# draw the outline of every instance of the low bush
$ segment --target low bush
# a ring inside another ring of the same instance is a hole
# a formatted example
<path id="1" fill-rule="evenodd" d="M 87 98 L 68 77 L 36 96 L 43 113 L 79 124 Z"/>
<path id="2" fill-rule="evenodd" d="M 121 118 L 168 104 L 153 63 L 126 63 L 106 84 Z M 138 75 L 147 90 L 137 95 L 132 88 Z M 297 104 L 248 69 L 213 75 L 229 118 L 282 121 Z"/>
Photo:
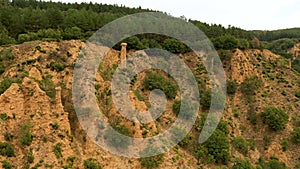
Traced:
<path id="1" fill-rule="evenodd" d="M 227 94 L 232 95 L 236 93 L 237 87 L 237 82 L 235 81 L 227 81 Z"/>
<path id="2" fill-rule="evenodd" d="M 149 157 L 141 158 L 139 159 L 141 163 L 142 167 L 149 169 L 155 168 L 159 168 L 160 164 L 164 161 L 164 157 L 163 154 L 159 154 L 159 155 Z M 154 153 L 158 150 L 157 149 L 151 146 L 148 147 L 141 152 L 140 153 L 141 156 L 146 156 L 150 154 Z"/>
<path id="3" fill-rule="evenodd" d="M 87 169 L 102 169 L 102 167 L 97 163 L 96 159 L 90 158 L 86 160 L 84 160 L 84 168 Z"/>
<path id="4" fill-rule="evenodd" d="M 34 156 L 32 150 L 33 149 L 30 149 L 27 155 L 27 162 L 29 163 L 33 163 L 34 161 Z"/>
<path id="5" fill-rule="evenodd" d="M 262 121 L 268 125 L 270 129 L 275 130 L 273 131 L 283 130 L 288 121 L 289 117 L 283 110 L 275 108 L 276 107 L 268 107 L 263 110 L 265 111 L 261 113 Z"/>
<path id="6" fill-rule="evenodd" d="M 169 79 L 163 75 L 153 72 L 149 72 L 151 73 L 148 73 L 143 82 L 143 85 L 145 89 L 150 90 L 159 89 L 163 91 L 168 99 L 174 99 L 177 94 L 178 88 L 176 84 L 173 80 Z"/>
<path id="7" fill-rule="evenodd" d="M 61 143 L 57 143 L 54 147 L 54 153 L 57 158 L 61 158 L 62 156 L 62 152 Z"/>
<path id="8" fill-rule="evenodd" d="M 292 133 L 292 141 L 295 143 L 300 144 L 300 127 L 298 127 L 294 129 Z"/>
<path id="9" fill-rule="evenodd" d="M 300 98 L 300 89 L 295 92 L 295 96 L 298 98 Z"/>
<path id="10" fill-rule="evenodd" d="M 6 76 L 2 82 L 0 82 L 0 95 L 4 93 L 11 85 L 13 82 L 13 80 L 7 77 Z"/>
<path id="11" fill-rule="evenodd" d="M 2 156 L 13 157 L 15 156 L 14 151 L 14 150 L 13 146 L 9 143 L 4 142 L 0 142 L 0 153 Z"/>
<path id="12" fill-rule="evenodd" d="M 235 137 L 232 142 L 233 147 L 238 151 L 243 154 L 246 155 L 248 152 L 248 146 L 249 148 L 248 143 L 244 138 L 245 137 L 239 136 L 237 137 Z"/>
<path id="13" fill-rule="evenodd" d="M 233 166 L 232 169 L 255 169 L 255 168 L 248 159 L 246 160 L 239 159 L 235 161 Z"/>
<path id="14" fill-rule="evenodd" d="M 20 141 L 22 145 L 27 145 L 28 147 L 31 143 L 33 139 L 33 135 L 30 131 L 33 126 L 32 125 L 30 122 L 28 122 L 23 125 L 21 127 Z"/>
<path id="15" fill-rule="evenodd" d="M 13 167 L 14 166 L 7 161 L 5 160 L 3 161 L 2 162 L 2 167 L 5 169 L 12 169 Z"/>
<path id="16" fill-rule="evenodd" d="M 242 82 L 241 87 L 241 91 L 244 95 L 249 97 L 250 96 L 256 95 L 255 94 L 255 93 L 258 89 L 262 87 L 262 82 L 257 76 L 254 76 L 246 78 L 244 82 Z"/>

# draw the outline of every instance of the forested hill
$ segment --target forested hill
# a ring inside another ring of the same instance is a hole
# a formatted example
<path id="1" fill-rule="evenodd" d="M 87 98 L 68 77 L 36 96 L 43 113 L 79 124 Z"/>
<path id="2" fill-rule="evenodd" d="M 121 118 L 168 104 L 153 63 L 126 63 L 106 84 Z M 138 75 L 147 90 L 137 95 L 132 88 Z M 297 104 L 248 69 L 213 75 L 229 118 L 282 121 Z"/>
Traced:
<path id="1" fill-rule="evenodd" d="M 4 45 L 37 40 L 65 40 L 76 39 L 85 40 L 89 37 L 96 31 L 104 25 L 120 17 L 131 14 L 141 12 L 148 12 L 154 10 L 138 8 L 130 8 L 123 6 L 88 3 L 74 3 L 48 2 L 32 0 L 0 0 L 1 4 L 0 9 L 0 45 Z M 292 56 L 286 52 L 294 45 L 299 42 L 300 34 L 300 28 L 272 31 L 248 31 L 232 26 L 226 27 L 216 24 L 209 24 L 194 20 L 187 20 L 202 30 L 212 41 L 217 49 L 223 49 L 228 50 L 238 48 L 243 49 L 256 48 L 260 49 L 265 48 L 269 49 L 276 53 L 288 58 Z M 140 49 L 152 47 L 165 48 L 170 42 L 175 43 L 167 37 L 163 37 L 155 35 L 139 35 L 127 39 L 128 47 L 132 49 Z M 176 49 L 170 52 L 184 53 L 190 50 L 179 42 L 175 45 Z"/>

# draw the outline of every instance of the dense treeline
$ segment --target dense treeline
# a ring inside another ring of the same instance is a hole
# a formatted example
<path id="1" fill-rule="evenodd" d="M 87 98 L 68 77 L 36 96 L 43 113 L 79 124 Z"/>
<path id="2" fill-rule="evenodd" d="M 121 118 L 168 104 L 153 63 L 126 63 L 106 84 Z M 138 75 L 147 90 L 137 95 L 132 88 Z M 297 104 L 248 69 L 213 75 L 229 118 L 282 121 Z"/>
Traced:
<path id="1" fill-rule="evenodd" d="M 14 0 L 11 2 L 2 0 L 0 8 L 0 45 L 10 44 L 15 42 L 22 43 L 22 42 L 46 38 L 53 39 L 84 39 L 90 36 L 101 27 L 107 23 L 127 14 L 149 11 L 141 8 L 133 8 L 121 7 L 114 5 L 83 3 L 79 4 L 75 3 L 47 2 L 31 0 Z"/>
<path id="2" fill-rule="evenodd" d="M 147 12 L 152 10 L 139 8 L 130 8 L 123 6 L 88 3 L 73 3 L 51 2 L 31 0 L 0 0 L 0 45 L 19 43 L 36 40 L 63 40 L 78 39 L 85 40 L 100 28 L 106 24 L 120 17 L 131 14 L 141 12 Z M 243 49 L 256 48 L 260 49 L 265 48 L 269 49 L 288 58 L 291 55 L 287 54 L 287 49 L 297 43 L 298 39 L 282 39 L 285 38 L 300 38 L 300 29 L 292 29 L 273 31 L 247 31 L 236 27 L 230 26 L 226 28 L 221 25 L 203 23 L 199 21 L 182 18 L 189 22 L 193 23 L 209 37 L 213 43 L 216 49 L 222 49 L 229 50 L 237 48 Z M 175 53 L 183 53 L 191 51 L 186 45 L 172 38 L 159 35 L 147 34 L 145 35 L 139 35 L 131 37 L 125 40 L 128 44 L 128 48 L 136 50 L 155 47 L 165 49 Z M 117 50 L 119 45 L 114 46 Z"/>
<path id="3" fill-rule="evenodd" d="M 270 31 L 253 31 L 253 34 L 261 40 L 264 41 L 272 41 L 284 38 L 300 38 L 300 28 L 292 28 L 290 29 L 286 29 Z"/>

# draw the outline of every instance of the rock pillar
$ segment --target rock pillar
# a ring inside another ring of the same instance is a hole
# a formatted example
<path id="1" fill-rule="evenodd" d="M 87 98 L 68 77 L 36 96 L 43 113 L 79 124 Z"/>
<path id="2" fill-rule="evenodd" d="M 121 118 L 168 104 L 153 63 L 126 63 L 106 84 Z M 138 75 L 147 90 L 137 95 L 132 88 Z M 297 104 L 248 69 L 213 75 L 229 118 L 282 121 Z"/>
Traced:
<path id="1" fill-rule="evenodd" d="M 55 88 L 56 92 L 56 98 L 55 96 L 56 102 L 56 107 L 57 111 L 61 111 L 63 108 L 61 100 L 61 87 L 57 87 Z"/>
<path id="2" fill-rule="evenodd" d="M 122 48 L 121 49 L 121 62 L 124 61 L 126 61 L 126 51 L 127 53 L 126 49 L 127 43 L 121 43 Z"/>

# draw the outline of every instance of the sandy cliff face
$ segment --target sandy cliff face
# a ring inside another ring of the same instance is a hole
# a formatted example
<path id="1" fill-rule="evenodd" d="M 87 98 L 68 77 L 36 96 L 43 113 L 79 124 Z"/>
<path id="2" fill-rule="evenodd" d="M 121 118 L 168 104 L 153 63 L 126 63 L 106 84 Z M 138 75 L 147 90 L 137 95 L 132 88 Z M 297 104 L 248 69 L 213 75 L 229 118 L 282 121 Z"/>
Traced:
<path id="1" fill-rule="evenodd" d="M 0 77 L 0 82 L 6 77 L 14 80 L 11 85 L 0 97 L 0 113 L 8 115 L 8 119 L 0 121 L 1 125 L 0 132 L 0 142 L 10 142 L 15 150 L 15 157 L 0 156 L 0 161 L 6 160 L 10 162 L 17 168 L 22 168 L 27 165 L 31 167 L 39 163 L 44 167 L 51 165 L 55 168 L 71 165 L 70 157 L 75 156 L 76 160 L 72 163 L 73 168 L 83 168 L 85 159 L 93 158 L 104 168 L 141 168 L 140 160 L 121 157 L 110 153 L 96 145 L 85 133 L 76 119 L 76 115 L 72 107 L 72 85 L 74 64 L 84 43 L 80 41 L 63 41 L 59 42 L 30 42 L 9 47 L 16 58 Z M 231 51 L 231 58 L 226 61 L 225 69 L 228 80 L 237 81 L 238 87 L 236 94 L 227 97 L 227 101 L 223 119 L 229 123 L 230 132 L 229 139 L 238 136 L 242 136 L 249 141 L 254 138 L 257 146 L 246 155 L 237 152 L 231 145 L 230 153 L 231 159 L 240 158 L 249 158 L 254 165 L 261 156 L 267 160 L 274 156 L 278 157 L 280 161 L 285 162 L 291 169 L 297 162 L 299 148 L 292 143 L 287 151 L 282 151 L 281 142 L 289 138 L 299 111 L 299 101 L 295 98 L 294 93 L 298 88 L 298 75 L 288 68 L 288 63 L 283 59 L 267 50 L 237 50 Z M 110 94 L 110 82 L 115 68 L 120 62 L 120 52 L 111 49 L 107 54 L 97 72 L 95 82 L 98 88 L 96 92 L 100 107 L 106 116 L 109 122 L 115 122 L 117 118 L 122 120 L 120 124 L 135 131 L 131 136 L 138 137 L 150 136 L 167 129 L 176 117 L 172 112 L 172 101 L 168 102 L 166 111 L 161 119 L 161 124 L 153 123 L 143 126 L 134 125 L 129 121 L 124 120 L 113 105 Z M 271 132 L 259 119 L 256 127 L 247 120 L 248 116 L 249 105 L 240 91 L 240 85 L 250 76 L 257 76 L 262 80 L 263 86 L 256 94 L 254 102 L 254 110 L 259 115 L 265 106 L 274 106 L 285 109 L 290 117 L 290 121 L 284 130 L 279 132 Z M 164 161 L 159 168 L 197 168 L 199 165 L 190 150 L 193 145 L 186 148 L 172 149 L 164 155 Z M 141 111 L 147 110 L 147 98 L 141 101 L 134 92 L 142 87 L 142 83 L 145 73 L 141 73 L 136 78 L 136 83 L 130 90 L 130 99 L 135 108 Z M 30 145 L 24 145 L 20 142 L 22 133 L 22 125 L 31 124 L 30 133 L 34 136 Z M 196 72 L 199 60 L 192 54 L 186 54 L 181 56 L 192 70 Z M 34 163 L 28 163 L 28 153 L 31 149 L 34 156 Z M 271 141 L 266 149 L 263 139 L 267 135 Z M 5 133 L 13 134 L 13 140 L 5 141 Z M 214 168 L 214 164 L 203 164 L 203 168 Z M 61 156 L 57 156 L 57 145 L 61 146 Z M 61 101 L 57 100 L 60 94 L 56 92 L 61 92 Z M 197 78 L 205 75 L 196 74 Z M 193 138 L 198 137 L 191 132 Z M 234 162 L 230 162 L 228 166 L 232 166 Z M 58 86 L 62 90 L 55 90 Z M 233 116 L 238 112 L 238 117 Z"/>

